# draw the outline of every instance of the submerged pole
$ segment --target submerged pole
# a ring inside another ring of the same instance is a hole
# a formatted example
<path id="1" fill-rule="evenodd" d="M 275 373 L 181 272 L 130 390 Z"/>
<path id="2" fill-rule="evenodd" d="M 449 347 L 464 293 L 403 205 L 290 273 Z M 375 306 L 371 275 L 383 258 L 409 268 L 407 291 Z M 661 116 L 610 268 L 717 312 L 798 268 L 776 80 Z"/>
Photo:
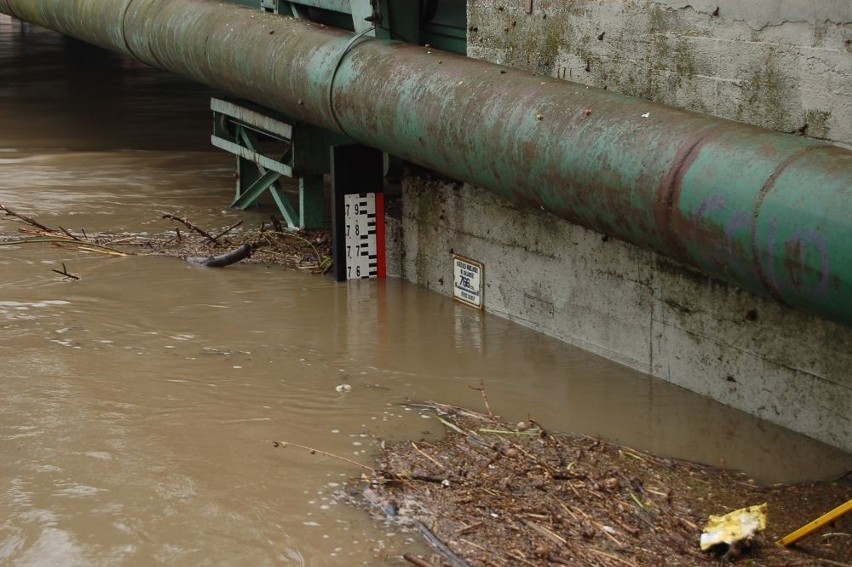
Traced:
<path id="1" fill-rule="evenodd" d="M 192 78 L 314 125 L 345 134 L 355 140 L 518 201 L 531 203 L 567 220 L 675 258 L 710 275 L 790 306 L 852 325 L 852 152 L 832 145 L 725 120 L 414 45 L 366 38 L 353 41 L 352 34 L 325 26 L 208 0 L 0 0 L 0 11 Z"/>

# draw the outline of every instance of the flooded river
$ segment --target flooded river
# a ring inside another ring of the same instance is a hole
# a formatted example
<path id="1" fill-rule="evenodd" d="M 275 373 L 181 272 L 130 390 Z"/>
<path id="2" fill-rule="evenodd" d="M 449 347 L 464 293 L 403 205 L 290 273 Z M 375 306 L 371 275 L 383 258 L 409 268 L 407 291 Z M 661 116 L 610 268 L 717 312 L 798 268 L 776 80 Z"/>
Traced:
<path id="1" fill-rule="evenodd" d="M 362 471 L 341 461 L 289 448 L 272 448 L 275 440 L 296 442 L 370 464 L 379 439 L 424 438 L 440 434 L 440 423 L 399 406 L 400 401 L 428 399 L 483 409 L 478 386 L 484 384 L 494 411 L 514 421 L 531 414 L 548 427 L 599 435 L 663 454 L 744 469 L 764 482 L 830 478 L 852 467 L 852 457 L 530 331 L 398 281 L 337 284 L 329 278 L 257 265 L 239 265 L 220 270 L 193 268 L 178 259 L 147 256 L 116 257 L 40 244 L 0 247 L 0 565 L 396 565 L 399 552 L 420 549 L 412 536 L 372 522 L 366 514 L 333 498 L 343 482 Z M 173 227 L 160 214 L 173 211 L 208 227 L 226 226 L 240 218 L 257 223 L 258 217 L 225 209 L 232 196 L 232 158 L 209 147 L 208 92 L 203 88 L 0 16 L 0 203 L 52 226 L 75 230 L 161 232 Z M 22 224 L 2 216 L 0 232 L 13 235 Z M 51 271 L 63 265 L 82 278 L 73 282 Z"/>

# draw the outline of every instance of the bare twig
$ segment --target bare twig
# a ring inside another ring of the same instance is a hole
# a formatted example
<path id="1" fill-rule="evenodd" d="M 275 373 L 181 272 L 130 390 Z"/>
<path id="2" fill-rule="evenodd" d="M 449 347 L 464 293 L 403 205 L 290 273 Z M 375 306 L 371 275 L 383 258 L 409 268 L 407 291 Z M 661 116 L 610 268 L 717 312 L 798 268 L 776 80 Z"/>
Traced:
<path id="1" fill-rule="evenodd" d="M 67 236 L 76 241 L 80 241 L 81 239 L 64 228 L 60 226 L 59 230 Z"/>
<path id="2" fill-rule="evenodd" d="M 819 562 L 824 563 L 825 563 L 839 567 L 852 567 L 852 564 L 846 562 L 842 562 L 828 559 L 824 558 L 819 558 Z"/>
<path id="3" fill-rule="evenodd" d="M 307 446 L 289 442 L 281 441 L 273 441 L 273 447 L 284 447 L 291 446 L 306 450 L 313 454 L 319 454 L 346 462 L 353 465 L 357 466 L 370 472 L 375 475 L 376 473 L 375 469 L 351 459 Z"/>
<path id="4" fill-rule="evenodd" d="M 218 241 L 218 239 L 232 231 L 234 229 L 242 225 L 244 221 L 240 220 L 239 221 L 235 223 L 212 238 L 217 241 Z"/>
<path id="5" fill-rule="evenodd" d="M 122 256 L 127 256 L 131 254 L 103 245 L 81 240 L 75 240 L 62 236 L 57 235 L 48 237 L 30 238 L 0 242 L 0 246 L 7 246 L 25 244 L 45 243 L 62 244 L 68 244 L 76 246 L 80 249 L 113 255 Z"/>
<path id="6" fill-rule="evenodd" d="M 495 416 L 491 409 L 488 398 L 485 385 L 483 380 L 481 378 L 479 388 L 470 386 L 472 389 L 480 391 L 487 411 L 490 417 L 495 417 Z"/>
<path id="7" fill-rule="evenodd" d="M 469 433 L 463 430 L 453 423 L 449 421 L 438 415 L 437 418 L 441 423 L 460 434 L 467 436 Z"/>
<path id="8" fill-rule="evenodd" d="M 527 560 L 523 556 L 518 550 L 512 550 L 507 553 L 512 558 L 532 567 L 538 567 L 538 565 Z"/>
<path id="9" fill-rule="evenodd" d="M 484 523 L 483 521 L 479 521 L 462 527 L 456 530 L 456 535 L 463 535 L 473 530 L 478 527 L 482 526 Z"/>
<path id="10" fill-rule="evenodd" d="M 411 563 L 417 567 L 434 567 L 434 565 L 418 557 L 408 554 L 403 554 L 403 559 Z"/>
<path id="11" fill-rule="evenodd" d="M 637 564 L 632 561 L 625 560 L 613 554 L 602 551 L 597 549 L 593 547 L 587 547 L 586 549 L 591 552 L 607 558 L 627 566 L 630 567 L 637 567 Z"/>
<path id="12" fill-rule="evenodd" d="M 62 262 L 62 271 L 54 269 L 52 269 L 52 271 L 59 274 L 71 279 L 75 280 L 79 280 L 80 278 L 79 276 L 72 274 L 67 271 L 66 265 Z"/>
<path id="13" fill-rule="evenodd" d="M 627 447 L 619 447 L 619 453 L 633 458 L 643 462 L 647 462 L 645 458 L 637 452 Z"/>
<path id="14" fill-rule="evenodd" d="M 168 213 L 164 213 L 161 218 L 166 219 L 174 220 L 183 224 L 188 228 L 193 231 L 194 231 L 202 236 L 212 243 L 218 245 L 219 243 L 216 238 L 211 235 L 207 232 L 192 223 L 188 220 L 184 218 Z"/>
<path id="15" fill-rule="evenodd" d="M 412 440 L 411 444 L 414 449 L 425 457 L 441 469 L 444 469 L 444 466 L 439 462 L 419 448 Z"/>
<path id="16" fill-rule="evenodd" d="M 604 525 L 598 522 L 592 521 L 592 522 L 604 535 L 610 539 L 615 543 L 618 548 L 623 548 L 624 544 L 616 538 L 606 529 Z"/>
<path id="17" fill-rule="evenodd" d="M 307 239 L 298 235 L 294 233 L 285 233 L 289 236 L 299 241 L 303 242 L 307 244 L 312 248 L 316 258 L 317 266 L 321 266 L 320 265 L 322 261 L 322 257 L 319 251 L 314 244 Z"/>
<path id="18" fill-rule="evenodd" d="M 487 433 L 499 435 L 522 436 L 531 436 L 538 437 L 540 434 L 540 430 L 536 429 L 532 430 L 519 431 L 515 431 L 504 429 L 480 428 L 477 431 L 481 433 Z"/>
<path id="19" fill-rule="evenodd" d="M 469 564 L 462 559 L 453 551 L 433 532 L 422 522 L 418 521 L 417 526 L 418 530 L 427 541 L 431 547 L 443 556 L 446 561 L 454 567 L 469 567 Z"/>
<path id="20" fill-rule="evenodd" d="M 522 520 L 526 525 L 543 536 L 559 546 L 563 546 L 568 543 L 565 539 L 554 532 L 530 520 Z"/>
<path id="21" fill-rule="evenodd" d="M 80 241 L 81 245 L 77 247 L 80 250 L 99 253 L 114 256 L 129 256 L 127 253 L 104 246 L 95 244 L 87 243 Z"/>
<path id="22" fill-rule="evenodd" d="M 0 211 L 5 212 L 7 216 L 12 216 L 45 232 L 52 233 L 56 232 L 55 230 L 43 225 L 31 218 L 15 212 L 10 209 L 4 205 L 0 204 Z"/>

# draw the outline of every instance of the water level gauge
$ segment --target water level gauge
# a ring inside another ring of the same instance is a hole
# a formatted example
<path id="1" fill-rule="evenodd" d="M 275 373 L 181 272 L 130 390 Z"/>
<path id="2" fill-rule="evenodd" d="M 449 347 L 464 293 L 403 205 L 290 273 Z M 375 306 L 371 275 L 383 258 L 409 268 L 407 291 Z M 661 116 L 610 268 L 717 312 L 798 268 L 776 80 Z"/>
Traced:
<path id="1" fill-rule="evenodd" d="M 346 272 L 346 279 L 373 278 L 384 278 L 384 236 L 382 228 L 384 218 L 383 193 L 344 194 L 344 237 Z"/>
<path id="2" fill-rule="evenodd" d="M 381 152 L 372 148 L 353 144 L 333 146 L 331 154 L 332 184 L 332 238 L 334 250 L 334 274 L 338 281 L 386 277 L 385 248 L 385 226 L 383 180 L 383 156 Z"/>

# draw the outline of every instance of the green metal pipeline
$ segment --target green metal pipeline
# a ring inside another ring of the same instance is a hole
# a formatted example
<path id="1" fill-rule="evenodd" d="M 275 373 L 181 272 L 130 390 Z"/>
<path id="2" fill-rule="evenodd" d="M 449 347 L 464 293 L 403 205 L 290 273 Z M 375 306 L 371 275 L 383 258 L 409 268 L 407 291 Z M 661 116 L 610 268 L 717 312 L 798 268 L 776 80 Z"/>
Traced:
<path id="1" fill-rule="evenodd" d="M 694 113 L 414 45 L 368 38 L 353 42 L 351 33 L 209 0 L 0 0 L 0 11 L 142 60 L 274 109 L 518 201 L 528 202 L 570 221 L 679 259 L 713 276 L 800 309 L 852 326 L 852 238 L 848 238 L 852 213 L 852 152 L 838 147 Z"/>

